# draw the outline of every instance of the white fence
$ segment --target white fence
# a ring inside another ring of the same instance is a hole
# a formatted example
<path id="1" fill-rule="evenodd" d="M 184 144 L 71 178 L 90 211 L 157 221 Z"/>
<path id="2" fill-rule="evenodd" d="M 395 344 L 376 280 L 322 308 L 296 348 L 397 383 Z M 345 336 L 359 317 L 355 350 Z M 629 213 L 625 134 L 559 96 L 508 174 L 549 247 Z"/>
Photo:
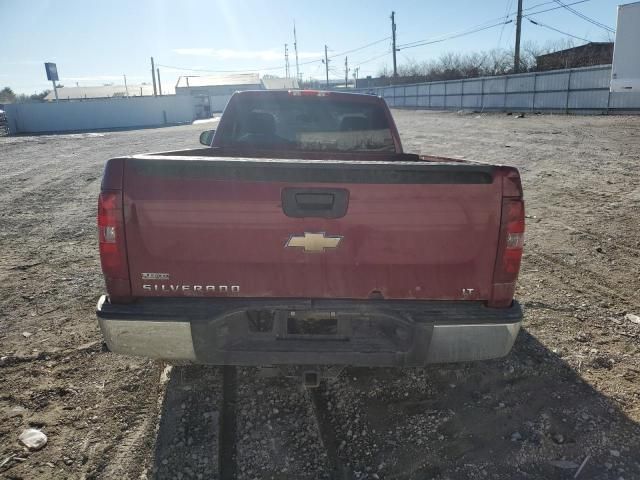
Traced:
<path id="1" fill-rule="evenodd" d="M 127 128 L 139 128 L 188 123 L 194 120 L 194 108 L 192 99 L 188 96 L 168 95 L 156 97 L 141 97 L 98 99 L 78 101 L 63 101 L 59 102 L 14 104 L 5 106 L 11 133 L 38 133 Z"/>
<path id="2" fill-rule="evenodd" d="M 361 89 L 353 90 L 381 95 L 391 107 L 491 111 L 528 111 L 601 114 L 612 113 L 640 113 L 640 93 L 609 92 L 611 65 L 602 66 L 469 79 Z M 157 97 L 141 97 L 100 99 L 54 103 L 13 104 L 5 106 L 10 133 L 39 133 L 126 128 L 140 128 L 193 122 L 195 115 L 194 101 L 190 95 L 170 95 Z M 211 107 L 218 109 L 227 101 L 226 96 Z"/>
<path id="3" fill-rule="evenodd" d="M 384 97 L 390 107 L 467 110 L 528 111 L 601 114 L 606 113 L 640 113 L 640 93 L 609 93 L 611 65 L 601 66 L 478 78 L 361 89 L 356 91 L 372 93 Z"/>

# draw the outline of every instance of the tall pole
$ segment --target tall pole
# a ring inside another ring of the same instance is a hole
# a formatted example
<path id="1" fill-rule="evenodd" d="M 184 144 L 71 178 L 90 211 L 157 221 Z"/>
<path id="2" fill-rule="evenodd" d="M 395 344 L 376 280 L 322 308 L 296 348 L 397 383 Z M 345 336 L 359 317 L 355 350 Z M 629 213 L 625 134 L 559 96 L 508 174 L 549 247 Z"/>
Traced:
<path id="1" fill-rule="evenodd" d="M 56 100 L 56 103 L 60 102 L 59 101 L 58 92 L 57 93 L 57 88 L 55 80 L 52 81 L 55 96 Z"/>
<path id="2" fill-rule="evenodd" d="M 156 82 L 154 60 L 152 56 L 151 59 L 151 70 L 153 82 L 153 91 L 154 96 L 157 96 Z"/>
<path id="3" fill-rule="evenodd" d="M 127 83 L 126 75 L 123 75 L 124 79 L 124 83 L 127 97 L 129 97 L 129 93 Z"/>
<path id="4" fill-rule="evenodd" d="M 160 73 L 159 68 L 156 68 L 157 74 L 157 78 L 159 95 L 162 96 L 162 91 Z"/>
<path id="5" fill-rule="evenodd" d="M 301 78 L 299 70 L 298 51 L 297 46 L 297 38 L 295 24 L 295 20 L 294 22 L 294 27 L 293 31 L 294 35 L 294 48 L 295 52 L 296 72 L 296 78 L 300 83 L 301 79 Z"/>
<path id="6" fill-rule="evenodd" d="M 348 88 L 348 70 L 349 72 L 348 65 L 348 57 L 345 57 L 345 88 Z"/>
<path id="7" fill-rule="evenodd" d="M 288 46 L 285 42 L 284 46 L 285 56 L 285 77 L 288 78 L 289 78 L 290 75 L 289 70 L 288 48 Z"/>
<path id="8" fill-rule="evenodd" d="M 326 80 L 326 86 L 329 87 L 329 63 L 327 51 L 327 45 L 325 45 L 325 60 Z"/>
<path id="9" fill-rule="evenodd" d="M 516 29 L 515 49 L 514 56 L 514 72 L 519 74 L 520 68 L 520 48 L 521 32 L 522 16 L 522 12 L 523 0 L 518 0 L 517 18 Z"/>
<path id="10" fill-rule="evenodd" d="M 357 85 L 359 70 L 360 67 L 356 67 L 355 69 L 354 67 L 354 75 L 353 73 L 354 79 L 354 88 L 357 88 L 358 84 Z"/>
<path id="11" fill-rule="evenodd" d="M 396 77 L 398 76 L 397 72 L 396 51 L 397 51 L 396 46 L 396 30 L 395 17 L 395 13 L 393 10 L 391 15 L 392 29 L 392 40 L 393 62 L 393 72 L 394 70 L 393 76 Z"/>

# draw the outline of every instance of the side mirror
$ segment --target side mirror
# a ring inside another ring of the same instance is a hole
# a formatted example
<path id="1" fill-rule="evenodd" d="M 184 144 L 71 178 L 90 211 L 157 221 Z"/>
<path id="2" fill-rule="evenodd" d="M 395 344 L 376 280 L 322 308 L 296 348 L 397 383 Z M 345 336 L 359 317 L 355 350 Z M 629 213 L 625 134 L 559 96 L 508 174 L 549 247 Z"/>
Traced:
<path id="1" fill-rule="evenodd" d="M 200 136 L 199 140 L 202 145 L 211 146 L 214 137 L 215 131 L 216 130 L 208 130 L 201 133 Z"/>

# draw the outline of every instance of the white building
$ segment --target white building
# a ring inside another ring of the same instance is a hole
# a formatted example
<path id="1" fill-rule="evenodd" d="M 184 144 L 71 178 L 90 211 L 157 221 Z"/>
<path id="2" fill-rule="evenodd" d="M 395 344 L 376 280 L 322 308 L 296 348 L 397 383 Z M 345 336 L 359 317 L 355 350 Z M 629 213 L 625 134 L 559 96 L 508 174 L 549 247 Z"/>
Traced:
<path id="1" fill-rule="evenodd" d="M 235 74 L 215 76 L 180 76 L 174 90 L 177 95 L 190 95 L 194 100 L 194 106 L 197 118 L 209 118 L 213 112 L 222 111 L 233 93 L 237 91 L 251 90 L 294 89 L 299 88 L 297 80 L 292 78 L 269 77 L 260 79 L 258 73 L 246 73 L 242 74 Z"/>
<path id="2" fill-rule="evenodd" d="M 58 96 L 60 100 L 81 100 L 101 98 L 118 98 L 148 96 L 153 96 L 153 86 L 149 84 L 141 84 L 139 85 L 110 85 L 96 86 L 58 87 Z M 55 94 L 52 90 L 44 99 L 46 101 L 55 101 Z M 163 85 L 163 94 L 175 94 L 173 88 L 169 87 L 167 91 Z"/>
<path id="3" fill-rule="evenodd" d="M 176 84 L 175 89 L 176 95 L 190 95 L 193 99 L 196 118 L 209 118 L 213 112 L 219 112 L 223 110 L 232 94 L 236 91 L 247 90 L 259 90 L 263 88 L 257 73 L 250 73 L 248 74 L 237 74 L 214 76 L 181 76 Z"/>

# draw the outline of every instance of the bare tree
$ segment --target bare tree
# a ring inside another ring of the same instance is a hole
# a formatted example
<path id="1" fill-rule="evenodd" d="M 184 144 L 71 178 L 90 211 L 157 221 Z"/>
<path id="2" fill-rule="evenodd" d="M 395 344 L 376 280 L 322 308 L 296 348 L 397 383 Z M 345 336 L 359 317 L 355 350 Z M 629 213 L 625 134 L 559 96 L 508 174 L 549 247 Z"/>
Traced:
<path id="1" fill-rule="evenodd" d="M 10 87 L 4 87 L 0 92 L 0 103 L 14 103 L 16 100 L 16 95 Z"/>
<path id="2" fill-rule="evenodd" d="M 513 65 L 513 56 L 510 51 L 502 49 L 491 49 L 487 54 L 487 59 L 485 65 L 485 75 L 503 75 L 512 71 Z"/>
<path id="3" fill-rule="evenodd" d="M 393 83 L 414 83 L 424 81 L 434 81 L 502 75 L 513 73 L 513 51 L 505 49 L 492 49 L 492 50 L 462 54 L 454 52 L 447 52 L 441 55 L 438 59 L 419 62 L 412 58 L 407 58 L 398 68 L 399 77 L 393 79 Z M 521 52 L 521 68 L 522 72 L 535 71 L 538 67 L 536 58 L 543 54 L 574 48 L 574 41 L 569 38 L 546 43 L 542 46 L 534 42 L 529 41 L 524 43 Z M 392 77 L 389 70 L 386 66 L 378 71 L 378 77 Z"/>
<path id="4" fill-rule="evenodd" d="M 487 53 L 481 53 L 475 52 L 462 56 L 459 69 L 464 78 L 472 78 L 477 77 L 482 75 L 485 69 L 485 65 L 487 57 Z"/>

